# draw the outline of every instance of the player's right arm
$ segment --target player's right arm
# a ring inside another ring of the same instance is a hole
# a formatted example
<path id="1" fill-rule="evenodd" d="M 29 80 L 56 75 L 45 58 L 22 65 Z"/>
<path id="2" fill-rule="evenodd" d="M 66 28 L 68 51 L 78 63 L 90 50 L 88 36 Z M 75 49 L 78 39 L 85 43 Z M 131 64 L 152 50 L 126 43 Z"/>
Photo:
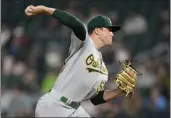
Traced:
<path id="1" fill-rule="evenodd" d="M 86 34 L 86 28 L 83 22 L 82 22 L 76 17 L 68 13 L 58 9 L 52 8 L 47 7 L 42 5 L 36 6 L 31 5 L 29 6 L 25 9 L 25 12 L 27 16 L 32 16 L 40 14 L 46 14 L 50 15 L 66 26 L 73 30 L 73 31 L 78 39 L 79 39 L 83 41 L 85 40 Z"/>

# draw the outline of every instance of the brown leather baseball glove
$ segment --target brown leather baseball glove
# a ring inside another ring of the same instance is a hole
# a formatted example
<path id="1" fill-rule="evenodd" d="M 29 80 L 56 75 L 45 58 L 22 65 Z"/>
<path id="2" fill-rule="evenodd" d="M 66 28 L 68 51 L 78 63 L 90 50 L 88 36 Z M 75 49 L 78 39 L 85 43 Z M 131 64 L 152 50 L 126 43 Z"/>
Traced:
<path id="1" fill-rule="evenodd" d="M 121 71 L 117 74 L 115 82 L 119 88 L 120 89 L 126 93 L 126 98 L 127 96 L 131 97 L 133 95 L 135 86 L 136 86 L 136 83 L 137 75 L 142 75 L 141 73 L 136 71 L 131 64 L 131 62 L 127 60 L 123 62 L 122 61 L 121 66 L 122 66 Z"/>

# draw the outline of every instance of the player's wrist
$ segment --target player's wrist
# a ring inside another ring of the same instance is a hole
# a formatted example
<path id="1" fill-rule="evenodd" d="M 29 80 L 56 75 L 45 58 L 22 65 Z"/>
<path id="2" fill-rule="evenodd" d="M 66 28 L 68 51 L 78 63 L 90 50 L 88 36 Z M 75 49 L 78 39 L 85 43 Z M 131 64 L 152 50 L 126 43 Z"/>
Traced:
<path id="1" fill-rule="evenodd" d="M 118 87 L 115 91 L 116 91 L 117 95 L 124 95 L 125 93 L 123 90 Z"/>
<path id="2" fill-rule="evenodd" d="M 43 13 L 47 13 L 48 11 L 48 7 L 42 5 L 41 8 Z"/>
<path id="3" fill-rule="evenodd" d="M 52 15 L 56 9 L 55 8 L 45 7 L 47 6 L 42 6 L 42 9 L 45 14 Z"/>

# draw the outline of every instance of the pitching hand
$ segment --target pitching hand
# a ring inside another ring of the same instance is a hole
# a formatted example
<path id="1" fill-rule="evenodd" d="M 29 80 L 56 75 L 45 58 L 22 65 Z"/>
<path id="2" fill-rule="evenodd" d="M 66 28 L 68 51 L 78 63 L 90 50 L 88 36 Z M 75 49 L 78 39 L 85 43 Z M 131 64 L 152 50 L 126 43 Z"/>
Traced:
<path id="1" fill-rule="evenodd" d="M 25 10 L 25 14 L 28 16 L 33 16 L 39 14 L 44 13 L 44 6 L 41 5 L 37 6 L 29 5 Z"/>

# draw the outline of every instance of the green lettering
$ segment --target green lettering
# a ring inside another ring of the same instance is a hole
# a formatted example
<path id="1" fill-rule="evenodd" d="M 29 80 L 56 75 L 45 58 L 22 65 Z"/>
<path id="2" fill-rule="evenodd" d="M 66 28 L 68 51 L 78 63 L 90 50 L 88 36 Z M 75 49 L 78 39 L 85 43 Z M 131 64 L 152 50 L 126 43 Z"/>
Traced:
<path id="1" fill-rule="evenodd" d="M 93 64 L 91 63 L 94 61 L 94 57 L 93 54 L 91 54 L 87 57 L 86 62 L 87 65 Z"/>
<path id="2" fill-rule="evenodd" d="M 96 68 L 98 65 L 98 64 L 95 60 L 92 64 L 92 66 Z"/>

